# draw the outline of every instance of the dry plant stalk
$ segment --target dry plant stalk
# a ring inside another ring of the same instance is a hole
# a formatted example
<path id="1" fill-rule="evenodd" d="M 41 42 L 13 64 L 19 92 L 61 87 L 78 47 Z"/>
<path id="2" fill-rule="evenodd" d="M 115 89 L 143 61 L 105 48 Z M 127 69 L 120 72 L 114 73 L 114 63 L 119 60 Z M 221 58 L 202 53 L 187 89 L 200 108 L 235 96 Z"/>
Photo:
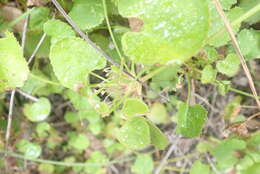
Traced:
<path id="1" fill-rule="evenodd" d="M 260 109 L 260 101 L 259 101 L 255 86 L 251 75 L 247 65 L 244 57 L 242 53 L 237 40 L 235 36 L 234 32 L 230 23 L 226 16 L 220 3 L 219 0 L 212 0 L 215 5 L 216 8 L 218 12 L 224 23 L 226 30 L 227 30 L 230 37 L 233 45 L 235 49 L 235 50 L 238 55 L 240 59 L 241 64 L 248 80 L 249 82 L 250 88 L 253 94 L 259 109 Z"/>

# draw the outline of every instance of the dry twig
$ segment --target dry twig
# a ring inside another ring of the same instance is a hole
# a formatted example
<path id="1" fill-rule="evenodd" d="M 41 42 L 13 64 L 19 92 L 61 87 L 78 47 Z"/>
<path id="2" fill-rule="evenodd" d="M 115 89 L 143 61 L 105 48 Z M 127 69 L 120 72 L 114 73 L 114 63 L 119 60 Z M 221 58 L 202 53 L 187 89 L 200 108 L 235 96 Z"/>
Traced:
<path id="1" fill-rule="evenodd" d="M 240 59 L 240 61 L 242 65 L 244 71 L 249 82 L 250 87 L 255 99 L 259 109 L 260 109 L 260 101 L 259 101 L 255 86 L 251 75 L 247 65 L 244 57 L 242 53 L 237 40 L 235 36 L 234 32 L 230 23 L 226 16 L 220 3 L 219 0 L 212 0 L 214 3 L 218 12 L 221 17 L 223 21 L 227 31 L 230 36 L 231 40 L 236 52 Z"/>

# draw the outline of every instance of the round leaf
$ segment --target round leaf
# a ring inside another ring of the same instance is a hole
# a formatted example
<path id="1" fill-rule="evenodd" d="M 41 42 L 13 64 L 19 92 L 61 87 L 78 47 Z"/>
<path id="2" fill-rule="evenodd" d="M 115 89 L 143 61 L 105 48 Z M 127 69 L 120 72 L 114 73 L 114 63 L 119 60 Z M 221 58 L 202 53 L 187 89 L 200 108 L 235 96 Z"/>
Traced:
<path id="1" fill-rule="evenodd" d="M 124 127 L 121 127 L 117 136 L 118 139 L 122 144 L 131 149 L 140 149 L 145 147 L 150 144 L 151 140 L 150 137 L 150 133 L 149 126 L 146 121 L 145 118 L 141 117 L 133 117 L 126 121 L 126 123 L 122 126 Z"/>
<path id="2" fill-rule="evenodd" d="M 123 49 L 126 55 L 130 57 L 134 61 L 138 63 L 149 64 L 159 63 L 162 64 L 177 62 L 181 63 L 189 58 L 198 52 L 207 36 L 209 27 L 209 18 L 208 5 L 205 0 L 155 0 L 151 1 L 143 0 L 119 0 L 118 5 L 120 14 L 125 17 L 135 17 L 141 19 L 143 22 L 143 27 L 140 32 L 129 32 L 124 35 L 122 39 Z"/>
<path id="3" fill-rule="evenodd" d="M 149 119 L 150 120 L 154 123 L 156 124 L 167 123 L 170 119 L 166 109 L 164 105 L 160 103 L 155 103 L 152 105 L 151 112 L 147 115 Z"/>
<path id="4" fill-rule="evenodd" d="M 40 98 L 38 101 L 32 104 L 26 104 L 24 108 L 24 113 L 27 119 L 28 119 L 33 122 L 37 122 L 45 120 L 49 115 L 51 111 L 51 104 L 47 98 Z"/>
<path id="5" fill-rule="evenodd" d="M 216 79 L 217 71 L 210 65 L 206 65 L 208 66 L 205 66 L 202 72 L 201 81 L 203 83 L 213 83 Z"/>
<path id="6" fill-rule="evenodd" d="M 240 66 L 240 62 L 239 57 L 235 54 L 229 54 L 224 60 L 217 62 L 217 65 L 216 66 L 218 71 L 230 77 L 234 76 L 238 71 Z"/>
<path id="7" fill-rule="evenodd" d="M 52 46 L 50 53 L 50 58 L 53 69 L 58 79 L 64 86 L 77 91 L 80 88 L 85 86 L 88 82 L 88 75 L 92 70 L 104 68 L 106 64 L 105 58 L 100 55 L 95 49 L 90 46 L 83 40 L 79 38 L 73 37 L 67 37 L 56 42 L 56 44 Z"/>
<path id="8" fill-rule="evenodd" d="M 76 149 L 79 150 L 84 150 L 89 146 L 90 142 L 88 138 L 85 136 L 87 135 L 81 134 L 73 136 L 72 136 L 69 142 L 70 146 L 71 146 Z"/>
<path id="9" fill-rule="evenodd" d="M 102 0 L 74 0 L 73 5 L 73 7 L 69 14 L 73 21 L 83 30 L 90 29 L 97 26 L 102 23 L 102 22 L 104 18 L 104 12 L 102 4 Z"/>
<path id="10" fill-rule="evenodd" d="M 153 170 L 154 166 L 152 157 L 150 156 L 152 155 L 146 154 L 140 154 L 142 155 L 138 155 L 135 161 L 133 166 L 131 167 L 131 171 L 135 174 L 151 174 Z"/>
<path id="11" fill-rule="evenodd" d="M 42 151 L 40 146 L 37 144 L 32 143 L 26 140 L 22 140 L 17 143 L 17 147 L 19 150 L 20 151 L 25 154 L 24 155 L 24 156 L 30 158 L 38 158 L 41 154 Z"/>

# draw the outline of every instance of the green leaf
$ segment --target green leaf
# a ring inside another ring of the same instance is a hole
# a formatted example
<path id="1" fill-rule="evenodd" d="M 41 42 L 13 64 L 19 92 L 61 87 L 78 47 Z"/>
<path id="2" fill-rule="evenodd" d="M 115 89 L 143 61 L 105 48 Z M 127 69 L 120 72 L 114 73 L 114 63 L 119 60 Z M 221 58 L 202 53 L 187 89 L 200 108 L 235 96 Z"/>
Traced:
<path id="1" fill-rule="evenodd" d="M 255 162 L 252 158 L 251 156 L 247 155 L 246 155 L 241 159 L 239 161 L 236 165 L 236 167 L 239 171 L 244 170 L 252 166 Z"/>
<path id="2" fill-rule="evenodd" d="M 154 103 L 151 108 L 151 110 L 149 114 L 147 114 L 147 116 L 152 122 L 156 124 L 167 123 L 170 119 L 165 106 L 163 104 L 159 103 Z"/>
<path id="3" fill-rule="evenodd" d="M 81 150 L 79 151 L 87 149 L 88 145 L 89 147 L 90 142 L 86 135 L 84 134 L 73 134 L 69 140 L 69 145 L 77 150 Z"/>
<path id="4" fill-rule="evenodd" d="M 202 163 L 202 162 L 198 160 L 194 162 L 190 171 L 190 174 L 203 174 L 201 173 L 205 174 L 209 174 L 210 172 L 210 167 L 207 165 Z"/>
<path id="5" fill-rule="evenodd" d="M 259 146 L 260 142 L 260 132 L 255 133 L 257 134 L 252 135 L 248 141 L 247 142 L 248 145 L 251 146 Z"/>
<path id="6" fill-rule="evenodd" d="M 239 6 L 245 10 L 243 11 L 248 11 L 258 5 L 259 5 L 259 0 L 240 0 L 240 2 Z M 260 20 L 260 13 L 258 12 L 256 12 L 256 13 L 247 19 L 245 21 L 249 23 L 249 24 L 253 24 L 259 22 Z"/>
<path id="7" fill-rule="evenodd" d="M 37 144 L 32 143 L 26 140 L 20 140 L 16 145 L 18 149 L 20 152 L 24 153 L 24 156 L 28 158 L 38 158 L 41 154 L 42 151 L 40 146 Z"/>
<path id="8" fill-rule="evenodd" d="M 30 57 L 35 49 L 40 40 L 43 35 L 43 32 L 33 31 L 29 32 L 28 31 L 26 37 L 25 50 L 25 55 L 26 57 Z M 40 47 L 35 56 L 38 57 L 48 57 L 49 55 L 50 48 L 51 42 L 51 40 L 49 36 L 46 36 L 46 37 Z"/>
<path id="9" fill-rule="evenodd" d="M 206 55 L 208 59 L 209 64 L 210 63 L 213 63 L 214 62 L 218 59 L 219 55 L 217 51 L 214 47 L 208 46 L 204 48 L 206 49 L 204 50 Z"/>
<path id="10" fill-rule="evenodd" d="M 150 134 L 150 129 L 148 124 L 145 119 L 146 118 L 140 117 L 133 117 L 128 120 L 125 123 L 120 129 L 117 135 L 118 140 L 124 145 L 128 148 L 135 150 L 136 149 L 140 149 L 150 145 L 151 141 Z"/>
<path id="11" fill-rule="evenodd" d="M 250 167 L 242 172 L 242 174 L 259 174 L 260 168 L 260 163 L 256 163 Z"/>
<path id="12" fill-rule="evenodd" d="M 209 1 L 209 5 L 211 20 L 211 25 L 209 33 L 209 36 L 211 36 L 218 32 L 219 31 L 224 28 L 224 24 L 216 9 L 214 4 L 213 4 L 212 0 L 207 0 Z M 219 47 L 227 44 L 230 39 L 228 32 L 225 31 L 225 32 L 220 35 L 219 35 L 213 39 L 212 38 L 209 42 L 210 45 L 217 47 Z M 236 8 L 232 8 L 230 11 L 226 12 L 226 14 L 227 18 L 231 21 L 233 21 L 240 17 L 244 13 L 243 9 L 242 9 L 238 7 L 234 7 Z M 240 25 L 236 25 L 233 29 L 235 33 L 239 31 Z"/>
<path id="13" fill-rule="evenodd" d="M 151 174 L 153 170 L 154 166 L 152 157 L 150 156 L 152 155 L 146 154 L 141 154 L 139 155 L 138 155 L 132 167 L 131 166 L 131 171 L 135 174 Z"/>
<path id="14" fill-rule="evenodd" d="M 48 135 L 48 133 L 46 132 L 50 131 L 51 127 L 47 122 L 44 122 L 37 124 L 36 129 L 36 133 L 37 131 L 38 136 L 43 137 L 49 136 Z"/>
<path id="15" fill-rule="evenodd" d="M 213 65 L 208 65 L 206 66 L 205 66 L 202 72 L 201 81 L 203 83 L 211 83 L 215 82 L 217 74 L 217 71 L 211 66 Z"/>
<path id="16" fill-rule="evenodd" d="M 104 163 L 108 162 L 108 158 L 105 155 L 98 151 L 91 153 L 90 157 L 87 161 L 86 163 L 86 167 L 84 169 L 85 172 L 91 174 L 97 174 L 106 173 L 102 167 L 103 166 L 102 163 L 104 164 Z M 93 163 L 97 163 L 97 165 L 93 165 Z"/>
<path id="17" fill-rule="evenodd" d="M 76 123 L 80 120 L 79 115 L 78 113 L 72 112 L 66 112 L 64 117 L 66 122 L 71 124 Z"/>
<path id="18" fill-rule="evenodd" d="M 54 165 L 48 164 L 41 163 L 43 164 L 39 164 L 38 169 L 42 174 L 53 174 L 55 169 Z"/>
<path id="19" fill-rule="evenodd" d="M 53 69 L 58 79 L 64 86 L 76 91 L 88 84 L 88 75 L 91 71 L 104 68 L 106 66 L 106 62 L 105 58 L 100 55 L 95 49 L 90 46 L 83 40 L 79 38 L 75 37 L 67 37 L 56 42 L 56 44 L 52 46 L 50 53 L 50 58 Z"/>
<path id="20" fill-rule="evenodd" d="M 153 64 L 158 63 L 163 64 L 176 62 L 181 63 L 197 53 L 203 44 L 208 35 L 209 23 L 208 3 L 204 0 L 155 0 L 151 1 L 141 0 L 120 0 L 118 3 L 119 13 L 125 17 L 135 17 L 141 19 L 144 24 L 140 32 L 127 32 L 122 38 L 123 49 L 126 55 L 130 57 L 134 62 L 146 64 Z"/>
<path id="21" fill-rule="evenodd" d="M 218 92 L 223 96 L 225 96 L 227 92 L 228 92 L 230 88 L 231 82 L 229 81 L 221 80 L 223 81 L 219 81 L 217 82 Z"/>
<path id="22" fill-rule="evenodd" d="M 246 144 L 244 141 L 237 139 L 229 139 L 222 141 L 219 145 L 212 150 L 213 157 L 214 156 L 217 160 L 217 164 L 220 169 L 224 170 L 230 168 L 232 168 L 234 164 L 238 161 L 238 157 L 235 155 L 235 151 L 238 150 L 244 150 L 242 149 L 246 148 Z"/>
<path id="23" fill-rule="evenodd" d="M 75 36 L 75 33 L 71 27 L 67 24 L 59 20 L 48 20 L 44 25 L 44 31 L 47 35 L 52 37 L 52 44 L 56 43 L 59 40 L 67 37 L 74 36 Z"/>
<path id="24" fill-rule="evenodd" d="M 44 23 L 48 20 L 49 16 L 50 9 L 48 8 L 44 8 L 41 7 L 37 8 L 33 8 L 35 9 L 31 12 L 30 17 L 29 28 L 32 30 L 40 30 L 40 32 L 43 28 Z"/>
<path id="25" fill-rule="evenodd" d="M 245 29 L 241 31 L 240 32 L 238 35 L 238 41 L 242 52 L 246 59 L 260 58 L 260 33 L 255 30 L 251 29 L 250 30 L 246 29 Z"/>
<path id="26" fill-rule="evenodd" d="M 104 18 L 104 12 L 102 2 L 102 0 L 74 0 L 73 3 L 73 7 L 69 14 L 69 15 L 72 19 L 81 29 L 85 30 L 93 28 L 101 24 Z"/>
<path id="27" fill-rule="evenodd" d="M 151 140 L 151 144 L 162 150 L 166 148 L 168 144 L 169 144 L 168 139 L 161 131 L 160 129 L 151 122 L 149 121 L 147 121 L 148 125 L 149 125 L 150 133 Z"/>
<path id="28" fill-rule="evenodd" d="M 220 0 L 220 2 L 224 10 L 229 10 L 232 6 L 233 5 L 237 3 L 237 0 Z"/>
<path id="29" fill-rule="evenodd" d="M 25 60 L 23 56 L 23 51 L 13 34 L 9 32 L 6 32 L 6 37 L 0 39 L 0 61 L 1 59 L 0 68 L 0 93 L 6 90 L 10 90 L 15 88 L 17 87 L 21 87 L 23 86 L 25 81 L 27 80 L 29 72 L 29 69 Z"/>
<path id="30" fill-rule="evenodd" d="M 159 73 L 152 77 L 151 88 L 156 90 L 169 89 L 176 89 L 177 85 L 179 81 L 178 71 L 180 70 L 180 66 L 178 65 L 171 65 L 173 66 L 168 66 L 165 68 Z"/>
<path id="31" fill-rule="evenodd" d="M 149 108 L 148 107 L 142 100 L 135 98 L 127 98 L 124 103 L 122 110 L 123 114 L 127 116 L 128 117 L 134 116 L 143 115 L 149 112 Z"/>
<path id="32" fill-rule="evenodd" d="M 240 109 L 241 105 L 240 107 L 241 100 L 242 102 L 242 97 L 240 96 L 238 96 L 236 97 L 229 102 L 227 104 L 224 109 L 224 113 L 223 115 L 224 119 L 228 121 L 232 121 L 233 118 L 231 117 L 234 117 L 234 113 L 237 114 L 237 110 Z"/>
<path id="33" fill-rule="evenodd" d="M 177 127 L 176 129 L 178 133 L 182 134 L 182 135 L 190 138 L 195 137 L 200 135 L 205 122 L 206 122 L 207 117 L 207 113 L 206 109 L 202 106 L 200 105 L 188 106 L 187 104 L 183 103 L 182 103 L 176 115 L 177 117 Z"/>
<path id="34" fill-rule="evenodd" d="M 26 104 L 23 111 L 27 119 L 28 119 L 33 122 L 37 122 L 45 120 L 49 115 L 51 111 L 51 105 L 50 101 L 46 98 L 40 98 L 38 101 L 32 104 Z"/>
<path id="35" fill-rule="evenodd" d="M 228 77 L 232 77 L 232 76 L 236 75 L 236 74 L 238 71 L 240 67 L 240 62 L 239 57 L 235 54 L 232 53 L 228 55 L 224 60 L 220 61 L 218 61 L 216 66 L 218 71 L 228 76 Z"/>

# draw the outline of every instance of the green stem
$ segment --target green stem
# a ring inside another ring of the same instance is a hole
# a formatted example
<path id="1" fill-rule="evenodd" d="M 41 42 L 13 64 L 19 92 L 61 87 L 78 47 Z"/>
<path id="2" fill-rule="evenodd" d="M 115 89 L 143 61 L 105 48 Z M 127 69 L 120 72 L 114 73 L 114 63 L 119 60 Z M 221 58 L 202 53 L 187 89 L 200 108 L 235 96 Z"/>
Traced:
<path id="1" fill-rule="evenodd" d="M 252 94 L 245 92 L 244 91 L 233 88 L 230 87 L 229 90 L 230 91 L 243 95 L 249 97 L 255 98 Z M 260 97 L 257 98 L 260 99 Z"/>
<path id="2" fill-rule="evenodd" d="M 190 78 L 188 74 L 186 74 L 187 81 L 188 87 L 188 92 L 187 101 L 186 102 L 188 106 L 190 104 L 191 90 L 191 83 Z"/>
<path id="3" fill-rule="evenodd" d="M 38 158 L 36 159 L 28 157 L 25 156 L 17 153 L 11 152 L 1 151 L 0 149 L 0 153 L 20 159 L 31 161 L 39 163 L 50 164 L 59 166 L 76 167 L 86 167 L 86 165 L 94 165 L 92 166 L 101 165 L 110 165 L 112 164 L 125 162 L 134 160 L 134 157 L 131 157 L 119 159 L 113 160 L 109 162 L 91 163 L 73 163 L 67 162 L 55 161 L 43 159 Z"/>
<path id="4" fill-rule="evenodd" d="M 167 66 L 163 66 L 151 72 L 140 79 L 140 81 L 144 82 L 148 80 L 154 76 L 162 71 L 167 68 Z"/>
<path id="5" fill-rule="evenodd" d="M 108 81 L 108 80 L 101 76 L 93 72 L 90 72 L 90 74 L 100 79 L 101 80 L 106 81 L 104 82 Z"/>
<path id="6" fill-rule="evenodd" d="M 107 0 L 102 0 L 103 4 L 104 13 L 106 22 L 107 23 L 107 27 L 111 37 L 113 43 L 119 56 L 121 60 L 121 65 L 124 65 L 129 72 L 130 72 L 126 64 L 125 65 L 125 60 L 120 51 L 117 43 L 114 36 L 110 22 L 108 16 L 106 1 Z"/>
<path id="7" fill-rule="evenodd" d="M 233 26 L 235 26 L 239 24 L 250 17 L 257 13 L 259 10 L 260 12 L 260 2 L 259 4 L 249 10 L 241 16 L 235 20 L 230 24 Z M 209 41 L 213 40 L 218 37 L 225 32 L 225 28 L 223 27 L 224 28 L 215 33 L 211 35 L 208 39 L 206 43 L 209 43 Z"/>

